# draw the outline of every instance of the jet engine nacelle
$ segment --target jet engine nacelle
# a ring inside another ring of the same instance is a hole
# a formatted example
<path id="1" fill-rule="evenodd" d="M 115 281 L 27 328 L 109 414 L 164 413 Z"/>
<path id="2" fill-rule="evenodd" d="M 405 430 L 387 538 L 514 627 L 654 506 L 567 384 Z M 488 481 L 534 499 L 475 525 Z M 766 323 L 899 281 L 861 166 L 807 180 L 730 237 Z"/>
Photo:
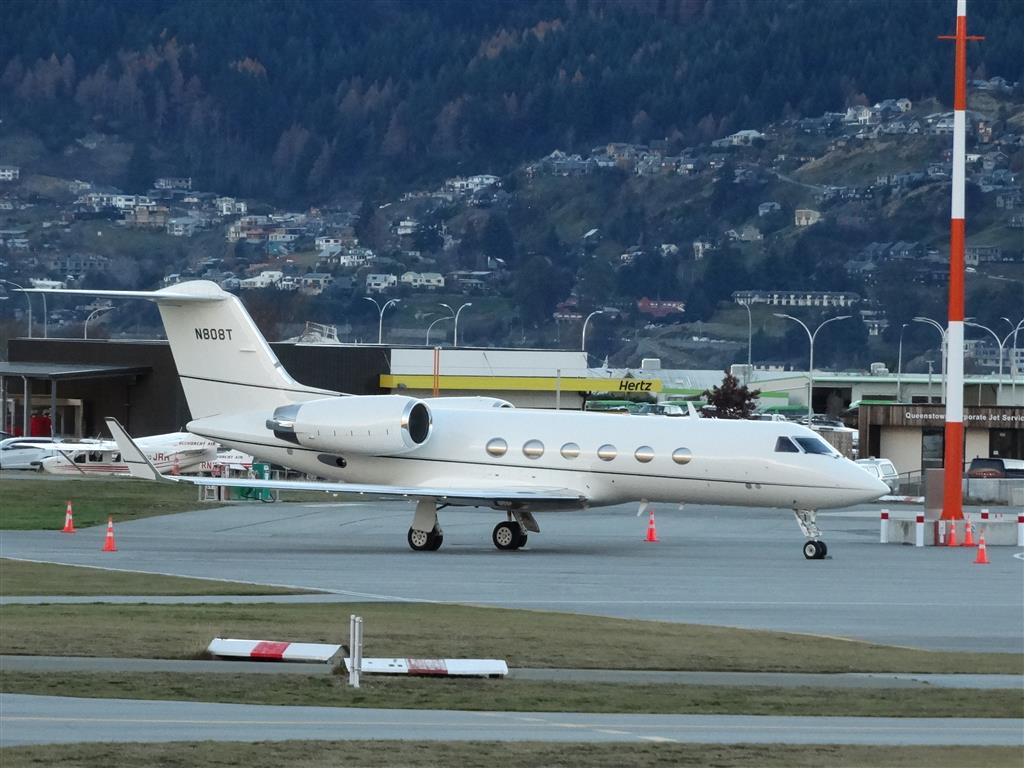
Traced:
<path id="1" fill-rule="evenodd" d="M 278 407 L 266 424 L 278 438 L 305 447 L 329 452 L 383 455 L 395 455 L 411 451 L 426 441 L 431 433 L 432 418 L 427 405 L 417 399 L 398 395 L 332 397 Z"/>

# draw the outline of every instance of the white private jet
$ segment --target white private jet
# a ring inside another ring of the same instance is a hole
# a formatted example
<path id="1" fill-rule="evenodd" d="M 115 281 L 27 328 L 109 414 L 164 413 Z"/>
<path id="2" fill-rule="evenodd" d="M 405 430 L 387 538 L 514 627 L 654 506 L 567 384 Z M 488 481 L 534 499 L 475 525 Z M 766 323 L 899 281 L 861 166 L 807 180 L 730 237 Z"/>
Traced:
<path id="1" fill-rule="evenodd" d="M 45 473 L 61 475 L 96 475 L 105 476 L 129 474 L 129 467 L 121 458 L 121 450 L 114 440 L 99 440 L 86 442 L 63 442 L 52 444 L 54 454 L 38 462 L 39 469 Z M 217 460 L 217 443 L 187 432 L 177 432 L 138 438 L 137 445 L 159 471 L 173 474 L 201 472 L 204 465 Z"/>
<path id="2" fill-rule="evenodd" d="M 640 420 L 593 412 L 516 410 L 503 400 L 484 397 L 416 398 L 400 395 L 353 396 L 304 386 L 289 377 L 237 297 L 208 281 L 190 281 L 155 291 L 54 291 L 153 300 L 158 306 L 192 416 L 188 431 L 274 463 L 329 480 L 325 482 L 233 480 L 166 476 L 154 466 L 114 419 L 106 420 L 135 476 L 203 484 L 328 491 L 379 499 L 408 499 L 417 501 L 407 540 L 413 551 L 438 550 L 444 537 L 436 512 L 448 506 L 485 507 L 503 512 L 506 518 L 494 527 L 492 541 L 499 550 L 515 550 L 526 544 L 528 532 L 540 532 L 533 513 L 640 502 L 641 512 L 649 502 L 693 503 L 792 509 L 807 540 L 803 550 L 808 559 L 824 559 L 827 550 L 815 521 L 817 510 L 872 501 L 888 491 L 886 485 L 843 457 L 811 430 L 792 423 L 658 418 Z"/>

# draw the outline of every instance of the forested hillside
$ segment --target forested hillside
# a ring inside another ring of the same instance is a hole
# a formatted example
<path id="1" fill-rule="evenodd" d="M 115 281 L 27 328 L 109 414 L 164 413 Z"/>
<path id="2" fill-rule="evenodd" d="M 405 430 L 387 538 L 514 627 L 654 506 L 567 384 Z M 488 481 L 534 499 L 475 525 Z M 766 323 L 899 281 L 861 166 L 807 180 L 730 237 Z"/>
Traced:
<path id="1" fill-rule="evenodd" d="M 643 142 L 665 137 L 679 147 L 787 116 L 815 114 L 897 95 L 946 99 L 953 89 L 950 45 L 934 38 L 953 29 L 954 0 L 792 0 L 591 0 L 437 0 L 300 2 L 60 0 L 6 0 L 0 26 L 0 106 L 3 131 L 35 134 L 52 154 L 91 131 L 118 135 L 136 147 L 121 185 L 142 190 L 156 170 L 192 176 L 202 187 L 278 200 L 321 200 L 345 190 L 383 194 L 459 171 L 506 173 L 519 163 L 559 148 L 576 151 L 607 140 Z M 1018 0 L 971 0 L 972 31 L 991 33 L 987 42 L 971 50 L 972 76 L 998 75 L 1024 82 L 1024 25 Z"/>

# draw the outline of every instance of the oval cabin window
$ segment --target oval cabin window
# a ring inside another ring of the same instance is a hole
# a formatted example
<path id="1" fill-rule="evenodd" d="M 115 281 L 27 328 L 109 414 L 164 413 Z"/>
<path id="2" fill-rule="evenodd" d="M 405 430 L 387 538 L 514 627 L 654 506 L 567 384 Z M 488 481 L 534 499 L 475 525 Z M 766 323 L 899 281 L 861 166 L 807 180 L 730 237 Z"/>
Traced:
<path id="1" fill-rule="evenodd" d="M 506 454 L 508 447 L 506 441 L 501 438 L 492 438 L 486 445 L 486 452 L 493 457 L 500 457 Z"/>
<path id="2" fill-rule="evenodd" d="M 566 442 L 561 448 L 560 452 L 563 458 L 571 460 L 579 457 L 580 453 L 580 449 L 579 445 L 573 442 Z"/>
<path id="3" fill-rule="evenodd" d="M 597 451 L 598 458 L 607 462 L 614 460 L 617 456 L 617 451 L 616 447 L 610 444 L 604 444 Z"/>
<path id="4" fill-rule="evenodd" d="M 672 458 L 674 462 L 680 465 L 688 464 L 692 458 L 692 452 L 686 448 L 680 448 L 673 451 Z"/>
<path id="5" fill-rule="evenodd" d="M 640 446 L 635 451 L 634 456 L 637 461 L 641 463 L 647 463 L 653 460 L 654 456 L 654 450 L 649 446 Z"/>
<path id="6" fill-rule="evenodd" d="M 526 442 L 523 447 L 523 453 L 527 458 L 534 459 L 540 458 L 544 453 L 544 444 L 539 440 L 534 439 Z"/>

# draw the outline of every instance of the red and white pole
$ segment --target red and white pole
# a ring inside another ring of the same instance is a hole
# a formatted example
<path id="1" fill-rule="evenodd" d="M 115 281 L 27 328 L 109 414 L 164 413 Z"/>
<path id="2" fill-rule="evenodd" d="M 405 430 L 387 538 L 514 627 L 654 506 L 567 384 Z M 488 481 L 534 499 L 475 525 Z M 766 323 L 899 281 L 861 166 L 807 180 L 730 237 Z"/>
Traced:
<path id="1" fill-rule="evenodd" d="M 956 35 L 940 38 L 955 40 L 954 131 L 952 163 L 950 265 L 948 310 L 947 347 L 947 367 L 944 462 L 944 498 L 941 520 L 963 520 L 962 489 L 964 447 L 963 408 L 964 374 L 964 337 L 965 217 L 966 82 L 966 47 L 968 39 L 982 39 L 967 35 L 966 0 L 957 0 Z"/>

